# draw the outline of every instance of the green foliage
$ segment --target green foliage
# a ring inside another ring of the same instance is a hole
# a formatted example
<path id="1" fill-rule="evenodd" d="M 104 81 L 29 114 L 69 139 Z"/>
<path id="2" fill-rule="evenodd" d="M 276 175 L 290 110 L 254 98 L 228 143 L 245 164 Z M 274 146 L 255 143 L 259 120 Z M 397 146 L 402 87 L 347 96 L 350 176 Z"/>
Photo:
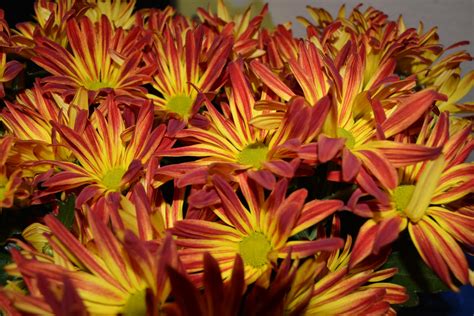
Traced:
<path id="1" fill-rule="evenodd" d="M 419 298 L 417 293 L 434 293 L 447 290 L 450 290 L 423 261 L 417 252 L 413 249 L 409 249 L 406 251 L 397 251 L 392 253 L 383 267 L 384 268 L 391 268 L 395 267 L 399 269 L 398 273 L 387 282 L 389 282 L 401 285 L 405 287 L 410 297 L 410 299 L 401 306 L 408 307 L 412 307 L 419 304 Z"/>
<path id="2" fill-rule="evenodd" d="M 70 194 L 65 201 L 61 201 L 57 204 L 59 204 L 59 213 L 57 217 L 68 229 L 72 229 L 71 228 L 74 222 L 75 206 L 75 202 L 76 198 L 74 194 Z"/>

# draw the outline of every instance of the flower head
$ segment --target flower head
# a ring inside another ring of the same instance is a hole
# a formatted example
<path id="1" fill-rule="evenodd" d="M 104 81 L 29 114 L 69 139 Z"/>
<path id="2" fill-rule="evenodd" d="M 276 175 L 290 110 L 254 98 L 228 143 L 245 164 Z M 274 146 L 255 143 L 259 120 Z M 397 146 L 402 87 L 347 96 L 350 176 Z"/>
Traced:
<path id="1" fill-rule="evenodd" d="M 389 205 L 384 205 L 361 202 L 358 206 L 354 204 L 354 211 L 364 216 L 374 217 L 361 227 L 355 246 L 360 252 L 351 259 L 351 265 L 355 264 L 371 253 L 376 253 L 383 247 L 397 238 L 399 232 L 407 228 L 413 242 L 424 261 L 439 275 L 441 279 L 453 289 L 458 289 L 452 281 L 450 272 L 463 284 L 469 283 L 468 264 L 460 245 L 472 245 L 474 241 L 471 232 L 474 226 L 473 218 L 457 210 L 455 202 L 459 202 L 465 197 L 474 192 L 474 165 L 465 161 L 473 146 L 473 141 L 470 135 L 471 126 L 469 125 L 461 129 L 449 128 L 448 116 L 444 113 L 436 122 L 427 120 L 424 129 L 420 132 L 417 142 L 439 145 L 443 145 L 443 154 L 436 159 L 400 169 L 400 181 L 396 187 L 386 193 L 390 201 Z"/>
<path id="2" fill-rule="evenodd" d="M 207 44 L 205 30 L 201 27 L 183 30 L 184 34 L 173 34 L 171 26 L 164 28 L 163 34 L 155 34 L 153 47 L 155 52 L 153 63 L 157 63 L 157 71 L 153 77 L 152 85 L 159 95 L 152 94 L 148 95 L 155 103 L 159 110 L 173 115 L 186 121 L 198 111 L 202 102 L 197 97 L 199 92 L 204 93 L 212 93 L 217 86 L 219 77 L 225 66 L 229 55 L 232 41 L 229 37 L 220 36 Z"/>
<path id="3" fill-rule="evenodd" d="M 86 185 L 76 201 L 79 205 L 91 199 L 95 199 L 108 192 L 120 192 L 129 186 L 134 180 L 141 169 L 162 145 L 166 148 L 168 142 L 162 142 L 165 135 L 166 126 L 162 125 L 153 129 L 153 109 L 151 104 L 143 106 L 139 113 L 134 126 L 127 129 L 117 104 L 111 96 L 107 102 L 106 115 L 99 110 L 95 111 L 93 115 L 97 123 L 96 127 L 86 117 L 87 113 L 84 111 L 77 117 L 76 126 L 82 126 L 81 129 L 74 130 L 64 125 L 54 124 L 57 131 L 61 136 L 64 143 L 72 152 L 79 163 L 51 161 L 45 161 L 63 169 L 42 184 L 47 188 L 46 194 L 75 188 Z"/>
<path id="4" fill-rule="evenodd" d="M 102 16 L 98 23 L 94 24 L 89 18 L 71 19 L 66 24 L 67 37 L 70 44 L 70 51 L 47 38 L 39 38 L 37 47 L 35 47 L 36 56 L 31 59 L 53 75 L 44 79 L 48 88 L 64 95 L 75 95 L 81 88 L 94 96 L 102 89 L 112 89 L 116 94 L 137 95 L 143 95 L 145 90 L 142 85 L 149 82 L 153 71 L 151 65 L 144 65 L 142 61 L 143 49 L 151 37 L 145 35 L 139 27 L 126 31 L 120 28 L 114 29 L 110 21 L 106 16 Z"/>
<path id="5" fill-rule="evenodd" d="M 324 251 L 336 249 L 342 246 L 340 239 L 336 238 L 323 239 L 312 241 L 289 241 L 290 237 L 315 224 L 341 207 L 343 203 L 334 200 L 320 201 L 313 201 L 305 204 L 306 190 L 302 189 L 294 192 L 286 198 L 287 183 L 284 179 L 278 182 L 268 199 L 264 200 L 264 190 L 242 174 L 239 183 L 241 191 L 249 207 L 244 206 L 230 185 L 219 176 L 214 176 L 214 184 L 222 205 L 213 210 L 222 222 L 216 222 L 187 219 L 177 222 L 172 230 L 178 238 L 176 243 L 184 248 L 181 252 L 181 258 L 188 271 L 193 273 L 202 271 L 202 256 L 204 252 L 208 252 L 218 260 L 224 278 L 228 277 L 234 262 L 236 254 L 240 254 L 244 262 L 246 283 L 252 283 L 263 275 L 267 277 L 271 267 L 271 262 L 279 258 L 285 258 L 290 252 L 292 258 L 303 258 Z M 194 275 L 198 280 L 200 275 Z"/>

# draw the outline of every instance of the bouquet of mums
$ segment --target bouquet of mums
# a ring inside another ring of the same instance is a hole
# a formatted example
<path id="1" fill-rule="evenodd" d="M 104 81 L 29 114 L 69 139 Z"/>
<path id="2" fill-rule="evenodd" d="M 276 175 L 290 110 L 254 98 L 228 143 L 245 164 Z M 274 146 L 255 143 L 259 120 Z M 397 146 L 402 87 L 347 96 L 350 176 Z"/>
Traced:
<path id="1" fill-rule="evenodd" d="M 469 257 L 474 251 L 474 163 L 468 161 L 474 147 L 472 115 L 474 103 L 462 100 L 474 85 L 474 71 L 462 73 L 460 64 L 473 59 L 462 47 L 467 42 L 440 44 L 436 29 L 408 28 L 401 17 L 394 21 L 377 8 L 358 6 L 349 12 L 343 5 L 335 17 L 322 8 L 308 7 L 308 18 L 297 18 L 307 31 L 304 37 L 293 36 L 291 22 L 267 28 L 262 25 L 268 10 L 266 4 L 259 13 L 250 9 L 235 15 L 219 0 L 216 9 L 198 9 L 194 18 L 181 15 L 172 8 L 135 10 L 136 0 L 36 0 L 33 19 L 10 26 L 0 9 L 0 315 L 393 315 L 402 306 L 416 306 L 419 292 L 458 291 L 462 285 L 474 284 L 474 272 L 469 269 Z"/>

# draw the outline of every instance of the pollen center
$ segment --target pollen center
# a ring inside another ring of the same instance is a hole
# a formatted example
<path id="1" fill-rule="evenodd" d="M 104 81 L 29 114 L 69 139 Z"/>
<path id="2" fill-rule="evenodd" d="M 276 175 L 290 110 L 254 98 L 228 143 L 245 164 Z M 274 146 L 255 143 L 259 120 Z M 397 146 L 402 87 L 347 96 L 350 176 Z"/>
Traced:
<path id="1" fill-rule="evenodd" d="M 397 187 L 396 187 L 393 194 L 393 200 L 395 204 L 397 211 L 401 212 L 405 212 L 406 209 L 411 199 L 415 189 L 415 185 L 401 185 Z"/>
<path id="2" fill-rule="evenodd" d="M 257 169 L 261 168 L 262 164 L 267 160 L 268 147 L 263 144 L 259 143 L 257 144 L 253 144 L 246 147 L 239 153 L 237 159 L 238 163 L 245 165 L 250 165 Z"/>
<path id="3" fill-rule="evenodd" d="M 242 240 L 239 245 L 239 252 L 245 264 L 249 265 L 256 268 L 260 267 L 268 262 L 268 254 L 272 248 L 270 242 L 263 233 L 259 232 L 253 232 Z"/>
<path id="4" fill-rule="evenodd" d="M 88 89 L 88 90 L 95 91 L 105 88 L 112 88 L 112 85 L 109 83 L 96 80 L 96 81 L 85 82 L 84 87 Z"/>
<path id="5" fill-rule="evenodd" d="M 338 128 L 337 131 L 338 137 L 345 138 L 346 140 L 346 144 L 345 142 L 346 147 L 350 149 L 354 148 L 356 142 L 354 137 L 352 133 L 347 130 L 343 128 Z"/>
<path id="6" fill-rule="evenodd" d="M 126 171 L 125 169 L 119 167 L 110 170 L 106 172 L 102 179 L 102 182 L 104 186 L 111 190 L 118 191 L 119 191 L 120 187 L 120 183 L 122 178 Z"/>
<path id="7" fill-rule="evenodd" d="M 131 294 L 126 303 L 123 310 L 122 314 L 126 316 L 138 316 L 142 315 L 144 316 L 147 314 L 146 301 L 146 289 L 143 289 Z"/>
<path id="8" fill-rule="evenodd" d="M 179 115 L 182 117 L 187 117 L 189 114 L 193 105 L 194 101 L 193 99 L 187 96 L 183 95 L 179 96 L 175 96 L 170 99 L 167 104 L 167 107 L 170 111 Z"/>

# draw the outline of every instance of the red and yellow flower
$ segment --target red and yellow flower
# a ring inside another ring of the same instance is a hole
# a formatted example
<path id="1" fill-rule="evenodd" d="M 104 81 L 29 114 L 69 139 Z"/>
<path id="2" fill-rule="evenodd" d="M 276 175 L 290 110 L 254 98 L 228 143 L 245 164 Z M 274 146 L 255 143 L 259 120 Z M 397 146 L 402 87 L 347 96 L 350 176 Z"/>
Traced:
<path id="1" fill-rule="evenodd" d="M 8 274 L 22 276 L 28 289 L 28 294 L 3 288 L 1 292 L 17 310 L 37 314 L 52 314 L 56 305 L 51 305 L 51 299 L 44 287 L 45 280 L 50 291 L 63 294 L 64 301 L 71 300 L 84 306 L 86 311 L 93 314 L 144 313 L 156 314 L 171 292 L 165 269 L 168 265 L 176 269 L 179 267 L 176 249 L 169 235 L 162 243 L 146 244 L 129 231 L 113 233 L 96 213 L 88 212 L 88 220 L 94 241 L 87 246 L 82 245 L 53 215 L 46 215 L 45 221 L 52 234 L 47 236 L 51 250 L 62 258 L 63 264 L 39 260 L 37 256 L 44 257 L 44 253 L 38 253 L 32 249 L 22 253 L 15 249 L 11 251 L 15 263 L 6 268 Z M 68 297 L 67 287 L 72 288 L 76 294 L 72 297 Z M 149 294 L 152 298 L 148 304 L 146 298 Z M 0 299 L 0 304 L 5 305 Z"/>
<path id="2" fill-rule="evenodd" d="M 86 2 L 71 0 L 59 0 L 55 1 L 39 0 L 34 2 L 35 22 L 23 22 L 16 25 L 17 30 L 13 30 L 16 34 L 12 39 L 16 47 L 20 49 L 20 53 L 28 57 L 34 54 L 32 50 L 36 44 L 35 37 L 40 36 L 46 37 L 57 44 L 62 47 L 66 47 L 69 41 L 66 34 L 66 23 L 72 16 L 80 16 L 83 11 L 87 9 Z"/>
<path id="3" fill-rule="evenodd" d="M 54 123 L 55 128 L 61 136 L 64 145 L 70 149 L 79 163 L 52 161 L 44 161 L 50 163 L 62 170 L 42 184 L 47 188 L 45 194 L 73 189 L 85 185 L 76 201 L 79 205 L 91 199 L 95 199 L 109 192 L 120 192 L 128 187 L 136 178 L 142 168 L 154 155 L 158 154 L 161 145 L 166 148 L 170 145 L 167 141 L 162 141 L 165 135 L 166 128 L 163 124 L 153 129 L 153 108 L 151 104 L 145 105 L 141 108 L 134 126 L 127 128 L 118 106 L 111 96 L 106 101 L 107 115 L 98 110 L 93 113 L 93 118 L 97 124 L 97 128 L 88 120 L 86 111 L 81 111 L 76 120 L 75 127 L 81 127 L 74 130 L 64 125 Z"/>
<path id="4" fill-rule="evenodd" d="M 18 96 L 15 103 L 5 102 L 6 107 L 0 115 L 0 120 L 5 124 L 7 132 L 15 137 L 15 145 L 13 148 L 10 164 L 24 167 L 24 176 L 32 176 L 38 173 L 45 172 L 49 167 L 34 164 L 42 160 L 49 160 L 70 161 L 73 159 L 70 149 L 61 146 L 57 146 L 61 138 L 53 130 L 52 122 L 63 124 L 73 128 L 78 111 L 78 106 L 88 109 L 88 103 L 80 102 L 80 100 L 73 99 L 70 103 L 65 102 L 59 95 L 47 93 L 42 86 L 37 83 L 33 89 L 28 89 Z"/>
<path id="5" fill-rule="evenodd" d="M 215 175 L 213 180 L 216 191 L 221 201 L 221 206 L 214 207 L 214 212 L 222 222 L 187 219 L 177 222 L 172 230 L 173 234 L 177 236 L 177 245 L 183 247 L 179 254 L 184 265 L 189 272 L 194 273 L 193 277 L 199 282 L 202 270 L 202 258 L 204 253 L 209 252 L 218 262 L 224 279 L 229 278 L 236 254 L 240 254 L 244 262 L 246 284 L 253 283 L 262 276 L 266 280 L 271 269 L 271 262 L 279 258 L 285 258 L 290 252 L 292 258 L 302 258 L 313 255 L 321 251 L 333 250 L 342 247 L 342 240 L 338 238 L 319 239 L 314 241 L 289 241 L 290 237 L 319 222 L 337 210 L 342 206 L 342 202 L 336 200 L 314 201 L 304 204 L 307 193 L 305 189 L 300 189 L 285 197 L 287 190 L 287 180 L 279 180 L 268 199 L 264 200 L 264 190 L 242 174 L 239 178 L 239 187 L 249 207 L 244 206 L 231 186 L 222 177 Z"/>
<path id="6" fill-rule="evenodd" d="M 350 249 L 352 245 L 350 235 L 342 251 L 336 250 L 322 260 L 307 260 L 298 269 L 292 285 L 292 289 L 286 299 L 287 311 L 294 311 L 300 310 L 305 315 L 385 315 L 395 315 L 395 310 L 389 305 L 404 303 L 408 298 L 405 288 L 401 286 L 383 281 L 396 274 L 397 269 L 393 268 L 377 270 L 383 262 L 379 259 L 374 260 L 371 264 L 363 264 L 353 269 L 349 268 Z"/>
<path id="7" fill-rule="evenodd" d="M 159 111 L 172 114 L 186 121 L 194 115 L 202 105 L 202 101 L 197 98 L 199 92 L 206 93 L 213 93 L 220 84 L 218 80 L 227 62 L 231 47 L 232 41 L 230 37 L 220 36 L 215 38 L 213 42 L 207 43 L 205 29 L 201 27 L 183 30 L 184 34 L 173 34 L 172 27 L 166 26 L 161 34 L 154 34 L 154 55 L 146 56 L 154 59 L 151 62 L 157 63 L 157 70 L 153 77 L 152 86 L 159 94 L 151 94 L 147 96 L 153 100 Z"/>
<path id="8" fill-rule="evenodd" d="M 116 95 L 133 95 L 143 97 L 146 90 L 143 85 L 150 82 L 154 66 L 143 63 L 143 48 L 149 43 L 150 37 L 143 32 L 141 28 L 135 27 L 128 32 L 120 28 L 114 29 L 110 21 L 106 16 L 102 16 L 99 22 L 95 24 L 87 17 L 69 20 L 66 25 L 67 36 L 70 46 L 70 51 L 56 43 L 46 38 L 38 38 L 35 50 L 36 56 L 31 59 L 53 75 L 43 79 L 47 88 L 64 95 L 73 95 L 84 90 L 89 92 L 94 98 L 99 91 L 105 89 L 113 90 Z"/>
<path id="9" fill-rule="evenodd" d="M 230 35 L 234 38 L 233 49 L 233 58 L 240 58 L 251 59 L 265 54 L 264 50 L 258 48 L 258 34 L 260 30 L 260 27 L 268 11 L 268 4 L 264 5 L 259 13 L 255 17 L 251 18 L 252 7 L 250 6 L 241 14 L 236 14 L 233 17 L 225 5 L 223 0 L 217 0 L 217 10 L 216 14 L 202 8 L 197 8 L 197 14 L 200 18 L 203 24 L 209 27 L 217 34 L 223 34 Z"/>
<path id="10" fill-rule="evenodd" d="M 2 208 L 12 207 L 16 191 L 22 182 L 21 176 L 22 174 L 22 170 L 18 168 L 13 171 L 14 172 L 9 172 L 8 167 L 6 163 L 14 140 L 10 135 L 5 137 L 0 137 L 0 213 Z"/>
<path id="11" fill-rule="evenodd" d="M 99 22 L 102 15 L 105 15 L 113 24 L 115 28 L 122 28 L 128 30 L 132 28 L 135 22 L 135 16 L 134 11 L 136 0 L 87 0 L 88 4 L 90 7 L 85 13 L 86 16 L 90 18 L 94 22 Z"/>
<path id="12" fill-rule="evenodd" d="M 433 148 L 412 144 L 408 145 L 386 140 L 377 142 L 377 139 L 389 139 L 414 123 L 432 106 L 435 100 L 444 98 L 433 90 L 425 90 L 411 94 L 409 89 L 413 87 L 414 81 L 393 79 L 394 64 L 391 60 L 378 68 L 377 72 L 368 82 L 364 82 L 365 57 L 363 49 L 357 50 L 353 46 L 347 54 L 347 62 L 338 64 L 330 60 L 320 52 L 313 43 L 300 43 L 297 59 L 291 59 L 288 64 L 294 78 L 299 85 L 307 104 L 317 107 L 317 102 L 328 94 L 334 95 L 334 102 L 317 143 L 308 145 L 304 152 L 313 151 L 313 160 L 323 163 L 340 156 L 342 172 L 339 181 L 356 181 L 364 190 L 385 202 L 383 193 L 378 187 L 378 183 L 387 188 L 394 189 L 397 181 L 396 166 L 411 164 L 436 157 L 440 152 L 441 148 Z M 262 63 L 254 59 L 251 63 L 252 69 L 263 82 L 285 102 L 297 95 L 282 80 Z M 268 118 L 262 118 L 261 123 L 272 122 L 275 118 L 270 114 Z M 392 153 L 388 157 L 384 155 L 385 147 L 389 147 Z M 270 105 L 269 108 L 276 107 L 281 108 L 279 104 Z M 314 69 L 309 72 L 304 69 Z"/>
<path id="13" fill-rule="evenodd" d="M 297 153 L 301 145 L 308 143 L 319 133 L 329 109 L 329 100 L 325 97 L 319 102 L 319 106 L 313 109 L 304 105 L 304 100 L 296 98 L 289 104 L 287 113 L 274 113 L 274 118 L 278 122 L 269 128 L 268 124 L 263 128 L 259 128 L 259 111 L 255 110 L 255 100 L 252 92 L 241 68 L 237 63 L 231 63 L 228 68 L 231 89 L 228 90 L 229 104 L 221 103 L 222 113 L 206 99 L 206 106 L 208 111 L 204 114 L 210 122 L 204 127 L 195 127 L 191 126 L 176 133 L 176 138 L 191 145 L 176 148 L 166 151 L 163 155 L 177 157 L 181 156 L 202 157 L 194 162 L 165 167 L 157 171 L 157 183 L 164 181 L 160 175 L 166 172 L 176 170 L 175 176 L 180 177 L 178 170 L 186 165 L 196 170 L 196 178 L 200 181 L 205 178 L 209 165 L 224 166 L 231 170 L 245 170 L 249 176 L 270 190 L 275 183 L 275 175 L 288 178 L 293 177 L 298 164 Z M 192 185 L 192 173 L 188 170 L 186 176 Z"/>
<path id="14" fill-rule="evenodd" d="M 474 222 L 473 217 L 459 210 L 457 204 L 470 194 L 474 193 L 474 163 L 465 162 L 474 146 L 474 142 L 470 133 L 472 128 L 470 124 L 462 128 L 450 128 L 448 116 L 443 113 L 436 122 L 427 120 L 416 142 L 443 147 L 443 154 L 436 159 L 399 169 L 400 179 L 395 188 L 386 192 L 387 198 L 390 202 L 387 206 L 372 201 L 355 203 L 359 194 L 353 195 L 352 205 L 353 211 L 360 215 L 371 217 L 361 228 L 355 245 L 356 253 L 351 259 L 351 267 L 372 253 L 376 253 L 383 247 L 395 240 L 400 232 L 407 229 L 413 242 L 425 263 L 433 269 L 445 283 L 454 290 L 458 289 L 451 279 L 451 273 L 463 284 L 469 283 L 469 267 L 461 245 L 472 246 L 474 242 L 473 236 Z"/>

